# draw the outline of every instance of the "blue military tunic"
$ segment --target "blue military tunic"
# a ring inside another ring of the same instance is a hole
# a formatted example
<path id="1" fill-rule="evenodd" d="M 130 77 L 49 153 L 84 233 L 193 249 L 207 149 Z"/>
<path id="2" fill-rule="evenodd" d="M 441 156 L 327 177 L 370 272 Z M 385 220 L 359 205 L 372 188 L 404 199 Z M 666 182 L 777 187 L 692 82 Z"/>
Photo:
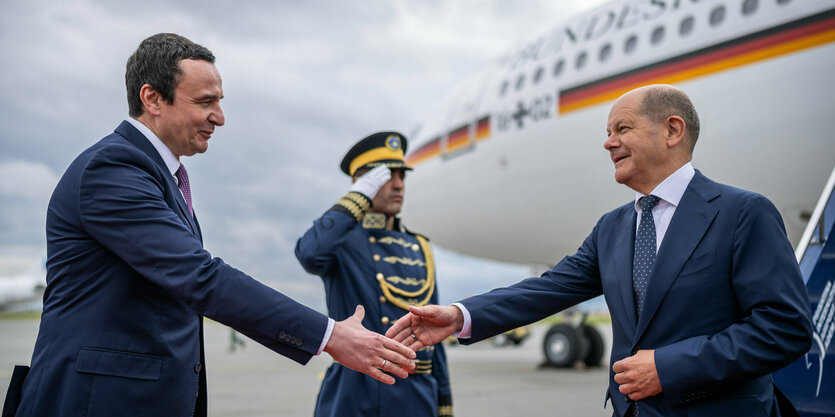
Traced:
<path id="1" fill-rule="evenodd" d="M 306 270 L 321 277 L 325 285 L 326 299 L 330 317 L 339 321 L 351 316 L 359 303 L 365 307 L 366 314 L 362 324 L 367 328 L 383 335 L 397 319 L 407 313 L 409 305 L 437 304 L 438 297 L 434 280 L 434 264 L 431 251 L 425 238 L 397 227 L 393 230 L 385 230 L 385 216 L 378 213 L 352 214 L 336 206 L 321 217 L 297 242 L 295 253 Z M 368 376 L 335 363 L 327 370 L 317 401 L 315 417 L 341 416 L 407 416 L 423 417 L 440 415 L 452 415 L 451 392 L 444 348 L 440 343 L 417 352 L 415 373 L 404 379 L 396 378 L 395 385 L 386 385 Z"/>

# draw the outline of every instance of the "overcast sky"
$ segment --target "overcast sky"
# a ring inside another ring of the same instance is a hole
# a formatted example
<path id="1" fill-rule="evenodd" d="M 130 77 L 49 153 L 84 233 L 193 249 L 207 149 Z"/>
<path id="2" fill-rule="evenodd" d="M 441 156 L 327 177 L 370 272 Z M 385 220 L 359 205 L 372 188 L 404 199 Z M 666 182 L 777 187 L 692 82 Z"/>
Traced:
<path id="1" fill-rule="evenodd" d="M 45 214 L 50 194 L 72 158 L 115 128 L 127 115 L 124 80 L 125 61 L 144 37 L 160 32 L 176 32 L 213 50 L 223 79 L 226 125 L 216 130 L 207 153 L 183 160 L 189 169 L 196 213 L 200 219 L 208 251 L 303 303 L 324 311 L 324 291 L 320 280 L 303 272 L 292 252 L 296 240 L 318 217 L 347 191 L 350 182 L 337 166 L 350 145 L 371 132 L 393 129 L 408 133 L 458 83 L 520 43 L 550 29 L 578 11 L 597 5 L 600 1 L 567 0 L 493 1 L 248 1 L 244 2 L 147 0 L 142 2 L 3 0 L 0 16 L 0 191 L 0 275 L 11 274 L 45 259 Z M 436 248 L 439 291 L 443 303 L 526 277 L 527 267 L 483 261 Z"/>

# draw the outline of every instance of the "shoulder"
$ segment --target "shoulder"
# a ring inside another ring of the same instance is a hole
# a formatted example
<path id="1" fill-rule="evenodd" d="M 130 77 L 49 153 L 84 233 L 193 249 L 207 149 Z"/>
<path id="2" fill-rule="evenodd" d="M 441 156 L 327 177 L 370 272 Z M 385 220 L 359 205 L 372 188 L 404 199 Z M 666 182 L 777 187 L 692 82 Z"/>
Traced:
<path id="1" fill-rule="evenodd" d="M 746 210 L 760 208 L 774 208 L 773 203 L 766 197 L 759 193 L 711 180 L 700 173 L 694 179 L 691 187 L 695 188 L 697 192 L 708 190 L 706 196 L 710 201 L 714 198 L 717 203 L 727 207 L 742 210 Z M 711 196 L 712 192 L 716 196 Z"/>

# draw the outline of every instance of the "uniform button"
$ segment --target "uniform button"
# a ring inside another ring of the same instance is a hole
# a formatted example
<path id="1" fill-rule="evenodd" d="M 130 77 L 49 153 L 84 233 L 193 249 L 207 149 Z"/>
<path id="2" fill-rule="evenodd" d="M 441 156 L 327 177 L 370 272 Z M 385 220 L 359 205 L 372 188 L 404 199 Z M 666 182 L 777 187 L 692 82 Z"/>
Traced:
<path id="1" fill-rule="evenodd" d="M 419 249 L 419 245 L 417 244 L 413 244 L 411 248 L 412 248 L 413 251 L 418 251 Z"/>
<path id="2" fill-rule="evenodd" d="M 380 261 L 381 258 L 380 255 L 376 254 L 373 255 L 373 260 L 376 261 Z"/>
<path id="3" fill-rule="evenodd" d="M 383 316 L 381 319 L 381 323 L 384 325 L 388 325 L 390 322 L 390 320 L 387 316 Z"/>
<path id="4" fill-rule="evenodd" d="M 281 339 L 285 339 L 286 337 L 286 333 L 282 331 L 282 332 L 279 333 L 278 337 Z"/>
<path id="5" fill-rule="evenodd" d="M 386 297 L 381 295 L 379 298 L 379 301 L 382 303 L 386 303 L 387 301 Z"/>
<path id="6" fill-rule="evenodd" d="M 197 363 L 194 367 L 194 372 L 199 374 L 202 369 L 202 365 L 201 363 Z"/>
<path id="7" fill-rule="evenodd" d="M 382 273 L 378 273 L 376 276 L 376 279 L 382 281 L 380 280 L 384 280 L 384 275 Z"/>
<path id="8" fill-rule="evenodd" d="M 371 236 L 370 238 L 369 236 L 369 242 L 373 244 L 377 241 L 376 240 L 375 237 Z"/>

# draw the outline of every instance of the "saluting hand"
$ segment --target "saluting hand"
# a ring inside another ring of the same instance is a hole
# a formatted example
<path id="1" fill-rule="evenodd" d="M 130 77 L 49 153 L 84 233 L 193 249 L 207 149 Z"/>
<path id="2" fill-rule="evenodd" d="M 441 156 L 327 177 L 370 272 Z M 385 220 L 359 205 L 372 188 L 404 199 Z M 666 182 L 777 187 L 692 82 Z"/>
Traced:
<path id="1" fill-rule="evenodd" d="M 385 165 L 381 165 L 376 167 L 359 177 L 354 183 L 350 189 L 350 191 L 358 192 L 364 195 L 370 199 L 374 198 L 381 187 L 387 183 L 391 178 L 391 170 Z"/>
<path id="2" fill-rule="evenodd" d="M 381 335 L 364 328 L 361 323 L 364 316 L 364 306 L 357 305 L 354 315 L 340 322 L 335 323 L 331 336 L 324 350 L 343 365 L 356 371 L 364 373 L 386 384 L 394 384 L 395 379 L 382 371 L 388 372 L 404 379 L 408 377 L 408 370 L 414 369 L 415 365 L 411 359 L 416 357 L 415 352 L 403 345 Z"/>
<path id="3" fill-rule="evenodd" d="M 614 363 L 611 369 L 615 372 L 614 381 L 619 384 L 619 391 L 635 401 L 656 395 L 663 391 L 654 361 L 654 350 L 639 350 L 635 355 L 623 359 Z"/>
<path id="4" fill-rule="evenodd" d="M 386 336 L 409 347 L 415 351 L 427 346 L 435 344 L 463 328 L 464 318 L 461 310 L 454 306 L 427 305 L 420 307 L 410 306 L 410 312 L 396 321 L 394 325 L 387 331 Z"/>

